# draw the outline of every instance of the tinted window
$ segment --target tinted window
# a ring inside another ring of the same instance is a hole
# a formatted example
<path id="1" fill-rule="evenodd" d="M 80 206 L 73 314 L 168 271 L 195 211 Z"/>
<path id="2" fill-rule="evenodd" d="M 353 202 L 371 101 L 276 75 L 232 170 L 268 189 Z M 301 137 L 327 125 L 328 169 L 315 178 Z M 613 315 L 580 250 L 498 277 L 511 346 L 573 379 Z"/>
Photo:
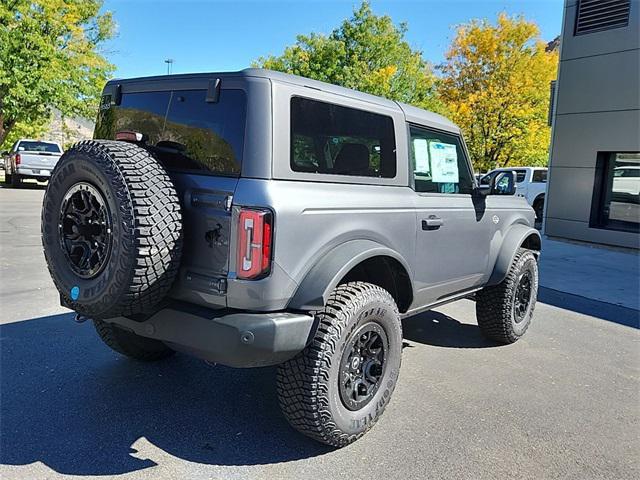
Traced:
<path id="1" fill-rule="evenodd" d="M 601 181 L 596 181 L 596 190 L 592 207 L 592 223 L 599 227 L 636 232 L 640 230 L 640 153 L 615 153 L 603 152 L 598 155 L 596 173 Z"/>
<path id="2" fill-rule="evenodd" d="M 291 169 L 298 172 L 391 178 L 396 176 L 396 159 L 394 131 L 392 118 L 386 116 L 364 111 L 293 96 L 291 100 Z"/>
<path id="3" fill-rule="evenodd" d="M 546 183 L 547 181 L 547 171 L 545 170 L 534 170 L 532 178 L 532 181 L 538 183 Z"/>
<path id="4" fill-rule="evenodd" d="M 57 153 L 62 152 L 57 144 L 47 142 L 31 141 L 20 141 L 17 150 L 20 151 L 40 152 Z"/>
<path id="5" fill-rule="evenodd" d="M 98 120 L 95 137 L 114 139 L 117 133 L 123 131 L 132 131 L 143 133 L 146 138 L 146 144 L 168 170 L 202 171 L 226 175 L 239 175 L 243 148 L 246 104 L 245 95 L 242 90 L 221 90 L 218 103 L 206 103 L 206 90 L 183 90 L 179 91 L 132 93 L 122 95 L 122 105 L 101 110 Z"/>
<path id="6" fill-rule="evenodd" d="M 458 137 L 451 135 L 415 127 L 410 127 L 411 143 L 410 148 L 411 166 L 414 172 L 415 188 L 416 192 L 448 193 L 457 193 L 470 194 L 473 189 L 473 179 L 465 155 Z"/>
<path id="7" fill-rule="evenodd" d="M 512 170 L 515 172 L 516 176 L 516 183 L 521 183 L 525 181 L 526 175 L 526 171 L 524 170 Z"/>

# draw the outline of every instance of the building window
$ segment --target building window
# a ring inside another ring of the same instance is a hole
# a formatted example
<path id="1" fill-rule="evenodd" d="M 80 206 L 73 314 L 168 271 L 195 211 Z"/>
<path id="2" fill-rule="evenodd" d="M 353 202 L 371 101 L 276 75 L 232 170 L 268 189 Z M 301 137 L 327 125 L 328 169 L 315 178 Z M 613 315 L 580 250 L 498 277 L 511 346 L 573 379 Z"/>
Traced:
<path id="1" fill-rule="evenodd" d="M 636 232 L 640 232 L 640 152 L 620 153 L 600 152 L 597 160 L 595 186 L 592 209 L 591 226 L 599 228 Z"/>

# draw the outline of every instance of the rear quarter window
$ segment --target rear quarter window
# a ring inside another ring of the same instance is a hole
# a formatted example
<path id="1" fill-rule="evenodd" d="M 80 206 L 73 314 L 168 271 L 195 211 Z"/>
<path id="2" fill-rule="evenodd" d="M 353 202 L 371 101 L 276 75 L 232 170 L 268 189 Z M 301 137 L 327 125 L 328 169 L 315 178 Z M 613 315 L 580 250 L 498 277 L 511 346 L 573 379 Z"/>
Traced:
<path id="1" fill-rule="evenodd" d="M 183 90 L 152 92 L 125 93 L 119 106 L 100 109 L 94 137 L 98 139 L 115 139 L 118 132 L 132 131 L 144 134 L 146 146 L 168 170 L 239 176 L 242 163 L 246 110 L 246 96 L 243 90 L 222 90 L 218 102 L 206 103 L 206 90 Z"/>
<path id="2" fill-rule="evenodd" d="M 387 178 L 394 178 L 396 174 L 396 153 L 395 136 L 392 118 L 380 114 L 300 97 L 293 97 L 290 104 L 291 114 L 291 125 L 290 166 L 293 171 L 322 174 Z"/>

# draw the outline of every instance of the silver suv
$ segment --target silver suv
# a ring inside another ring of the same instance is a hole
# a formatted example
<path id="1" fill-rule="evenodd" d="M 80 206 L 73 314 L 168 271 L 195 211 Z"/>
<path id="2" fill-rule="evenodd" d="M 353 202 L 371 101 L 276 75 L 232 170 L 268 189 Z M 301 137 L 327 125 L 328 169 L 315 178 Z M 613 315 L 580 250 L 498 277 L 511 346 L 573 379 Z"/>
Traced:
<path id="1" fill-rule="evenodd" d="M 401 319 L 475 293 L 478 323 L 483 333 L 495 342 L 512 343 L 522 336 L 529 326 L 536 301 L 540 236 L 533 227 L 534 213 L 523 198 L 514 196 L 514 175 L 509 172 L 498 174 L 487 187 L 477 185 L 459 128 L 442 116 L 403 104 L 316 81 L 264 70 L 252 69 L 234 73 L 183 75 L 110 81 L 104 89 L 93 140 L 78 143 L 64 154 L 52 174 L 43 203 L 42 230 L 45 256 L 63 305 L 77 311 L 77 320 L 92 319 L 101 338 L 112 349 L 139 360 L 158 360 L 178 351 L 234 367 L 278 365 L 277 388 L 283 413 L 294 428 L 324 443 L 342 447 L 371 429 L 389 401 L 399 374 L 402 345 Z"/>

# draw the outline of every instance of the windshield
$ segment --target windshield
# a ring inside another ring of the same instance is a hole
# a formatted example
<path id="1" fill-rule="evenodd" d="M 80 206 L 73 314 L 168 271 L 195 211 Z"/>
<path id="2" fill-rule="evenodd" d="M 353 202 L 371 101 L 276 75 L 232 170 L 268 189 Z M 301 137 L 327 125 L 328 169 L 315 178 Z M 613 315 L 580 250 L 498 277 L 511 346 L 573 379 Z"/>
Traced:
<path id="1" fill-rule="evenodd" d="M 56 153 L 61 153 L 60 147 L 54 143 L 35 141 L 21 141 L 18 146 L 17 151 L 39 152 Z"/>

